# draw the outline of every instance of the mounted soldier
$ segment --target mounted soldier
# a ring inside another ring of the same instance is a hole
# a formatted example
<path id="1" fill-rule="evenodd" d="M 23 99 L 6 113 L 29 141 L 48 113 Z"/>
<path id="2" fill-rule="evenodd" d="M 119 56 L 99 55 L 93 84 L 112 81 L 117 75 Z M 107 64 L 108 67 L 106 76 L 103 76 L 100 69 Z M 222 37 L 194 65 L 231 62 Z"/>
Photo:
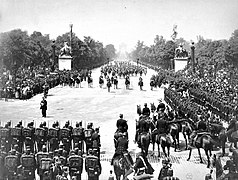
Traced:
<path id="1" fill-rule="evenodd" d="M 50 148 L 49 147 L 50 151 L 53 151 L 57 149 L 58 149 L 59 139 L 59 128 L 57 124 L 57 122 L 52 124 L 52 128 L 49 128 L 48 135 L 48 137 Z"/>
<path id="2" fill-rule="evenodd" d="M 78 122 L 80 123 L 76 123 L 76 127 L 74 128 L 73 128 L 72 132 L 72 136 L 74 147 L 77 142 L 79 147 L 78 148 L 83 151 L 83 147 L 84 135 L 84 128 L 82 126 L 82 121 Z"/>
<path id="3" fill-rule="evenodd" d="M 13 149 L 10 153 L 10 155 L 7 155 L 5 158 L 4 162 L 5 162 L 4 164 L 6 168 L 7 172 L 6 173 L 7 177 L 9 180 L 13 180 L 17 179 L 17 175 L 18 176 L 16 172 L 17 172 L 18 158 L 16 154 L 16 151 L 14 150 Z"/>
<path id="4" fill-rule="evenodd" d="M 23 178 L 27 180 L 31 180 L 35 178 L 36 161 L 34 155 L 30 153 L 31 149 L 27 147 L 26 152 L 22 155 L 20 159 L 21 163 L 20 170 L 21 168 L 21 174 Z"/>
<path id="5" fill-rule="evenodd" d="M 134 178 L 137 179 L 149 179 L 153 178 L 153 174 L 154 170 L 150 163 L 149 162 L 144 152 L 138 149 L 137 149 L 135 153 L 136 153 L 136 160 L 134 164 L 130 170 L 126 172 L 124 179 L 126 179 L 126 177 L 134 171 Z"/>
<path id="6" fill-rule="evenodd" d="M 79 151 L 81 152 L 77 154 L 74 152 L 72 152 L 68 159 L 69 173 L 69 174 L 72 180 L 72 177 L 76 177 L 76 180 L 81 180 L 81 176 L 83 169 L 83 162 L 82 151 Z"/>
<path id="7" fill-rule="evenodd" d="M 88 153 L 89 148 L 92 148 L 92 134 L 94 133 L 93 124 L 94 123 L 88 123 L 87 127 L 88 128 L 84 130 L 84 134 L 86 146 L 86 152 Z"/>
<path id="8" fill-rule="evenodd" d="M 39 127 L 40 128 L 36 128 L 35 133 L 36 140 L 37 144 L 37 149 L 38 151 L 41 150 L 43 145 L 45 144 L 47 135 L 46 133 L 46 129 L 45 131 L 43 124 L 41 123 Z"/>
<path id="9" fill-rule="evenodd" d="M 88 180 L 99 180 L 99 176 L 101 173 L 101 164 L 99 158 L 95 155 L 93 153 L 92 149 L 89 149 L 88 152 L 89 154 L 86 156 L 85 161 L 85 169 L 88 175 Z"/>
<path id="10" fill-rule="evenodd" d="M 126 133 L 128 139 L 128 132 L 127 134 L 128 126 L 127 122 L 124 118 L 123 120 L 123 114 L 121 114 L 120 113 L 119 118 L 117 121 L 116 125 L 117 129 L 115 133 L 119 132 L 124 133 Z"/>
<path id="11" fill-rule="evenodd" d="M 146 116 L 147 117 L 151 116 L 150 115 L 150 110 L 147 106 L 147 103 L 144 103 L 144 108 L 142 110 L 142 115 Z"/>
<path id="12" fill-rule="evenodd" d="M 34 137 L 35 128 L 33 127 L 34 123 L 35 122 L 32 122 L 28 123 L 28 124 L 26 128 L 23 128 L 22 133 L 24 138 L 25 146 L 25 147 L 29 146 L 30 148 L 30 150 L 33 154 L 34 150 L 34 146 L 35 136 Z"/>

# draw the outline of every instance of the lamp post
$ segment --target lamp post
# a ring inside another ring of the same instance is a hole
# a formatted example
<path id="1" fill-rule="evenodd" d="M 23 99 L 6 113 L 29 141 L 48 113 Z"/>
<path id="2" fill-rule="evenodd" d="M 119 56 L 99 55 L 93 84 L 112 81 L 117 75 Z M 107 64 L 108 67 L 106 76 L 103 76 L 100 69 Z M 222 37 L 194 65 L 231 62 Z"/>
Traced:
<path id="1" fill-rule="evenodd" d="M 52 41 L 52 47 L 51 45 L 52 49 L 53 53 L 52 51 L 52 58 L 51 69 L 52 73 L 54 71 L 55 57 L 55 51 L 56 45 L 55 44 L 55 40 Z"/>
<path id="2" fill-rule="evenodd" d="M 192 68 L 192 72 L 195 73 L 195 49 L 194 42 L 192 42 L 191 49 L 191 56 Z"/>
<path id="3" fill-rule="evenodd" d="M 71 24 L 73 23 L 69 24 L 70 28 L 70 43 L 71 51 L 72 51 L 72 32 L 73 24 Z M 71 53 L 72 53 L 72 52 L 71 52 Z"/>

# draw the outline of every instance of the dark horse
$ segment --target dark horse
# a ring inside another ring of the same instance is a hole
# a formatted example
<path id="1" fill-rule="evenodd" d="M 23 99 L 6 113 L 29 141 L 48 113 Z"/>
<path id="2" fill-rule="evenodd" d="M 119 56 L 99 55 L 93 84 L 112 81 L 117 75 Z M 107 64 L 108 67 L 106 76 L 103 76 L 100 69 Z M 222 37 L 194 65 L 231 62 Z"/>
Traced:
<path id="1" fill-rule="evenodd" d="M 184 137 L 185 141 L 185 148 L 187 151 L 188 147 L 188 143 L 190 138 L 191 133 L 192 135 L 193 128 L 189 123 L 185 121 L 185 122 L 182 123 L 182 133 Z"/>
<path id="2" fill-rule="evenodd" d="M 170 155 L 170 150 L 171 144 L 172 144 L 170 139 L 168 135 L 166 134 L 161 134 L 159 139 L 159 135 L 156 135 L 156 142 L 158 146 L 158 157 L 160 157 L 160 145 L 161 145 L 163 152 L 166 158 L 167 157 Z M 167 154 L 165 148 L 167 147 Z"/>
<path id="3" fill-rule="evenodd" d="M 198 149 L 198 153 L 200 158 L 200 162 L 203 163 L 201 156 L 200 148 L 203 148 L 207 157 L 208 163 L 207 167 L 209 168 L 210 166 L 210 160 L 211 152 L 213 145 L 216 145 L 217 144 L 212 138 L 209 134 L 205 134 L 200 137 L 200 141 L 197 137 L 197 139 L 195 139 L 194 146 Z M 192 148 L 190 148 L 189 156 L 187 160 L 189 161 L 191 156 L 192 150 Z"/>
<path id="4" fill-rule="evenodd" d="M 124 156 L 122 155 L 118 155 L 120 156 L 115 157 L 113 161 L 113 165 L 115 174 L 116 176 L 116 180 L 120 180 L 121 178 L 121 176 L 123 176 L 123 180 L 126 172 L 127 171 L 130 169 L 130 165 L 127 162 Z"/>
<path id="5" fill-rule="evenodd" d="M 142 133 L 140 134 L 140 138 L 141 148 L 143 152 L 144 152 L 146 156 L 148 155 L 148 151 L 150 143 L 150 133 Z"/>
<path id="6" fill-rule="evenodd" d="M 179 124 L 175 123 L 173 123 L 169 125 L 169 132 L 171 135 L 173 140 L 174 146 L 174 151 L 176 152 L 177 149 L 179 149 L 179 135 L 180 129 Z"/>

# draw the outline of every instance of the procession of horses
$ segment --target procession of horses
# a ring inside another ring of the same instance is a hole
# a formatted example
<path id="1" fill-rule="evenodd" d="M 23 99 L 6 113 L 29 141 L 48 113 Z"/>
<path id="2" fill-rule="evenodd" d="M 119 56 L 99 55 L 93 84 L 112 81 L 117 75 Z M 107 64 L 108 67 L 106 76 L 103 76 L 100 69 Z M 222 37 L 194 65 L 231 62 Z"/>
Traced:
<path id="1" fill-rule="evenodd" d="M 191 159 L 192 149 L 197 148 L 200 159 L 200 163 L 204 163 L 202 159 L 200 149 L 204 149 L 207 159 L 207 168 L 214 168 L 218 159 L 215 155 L 221 151 L 221 156 L 228 156 L 230 150 L 233 154 L 235 160 L 237 152 L 238 133 L 237 110 L 231 107 L 228 111 L 222 111 L 226 106 L 220 103 L 218 108 L 216 103 L 205 98 L 196 98 L 201 96 L 201 93 L 196 86 L 183 76 L 176 76 L 170 71 L 166 71 L 161 69 L 157 69 L 157 74 L 152 76 L 149 83 L 150 89 L 152 91 L 157 88 L 163 89 L 164 93 L 164 99 L 137 105 L 137 112 L 138 117 L 135 124 L 136 130 L 134 141 L 138 147 L 136 160 L 132 158 L 129 151 L 128 127 L 126 122 L 121 115 L 118 121 L 117 128 L 114 137 L 115 154 L 112 158 L 111 166 L 113 166 L 115 175 L 117 180 L 121 178 L 126 179 L 133 171 L 134 179 L 152 179 L 154 170 L 147 158 L 151 156 L 162 160 L 163 167 L 160 172 L 158 179 L 164 180 L 168 178 L 180 179 L 172 172 L 170 160 L 172 147 L 175 153 L 188 150 L 188 161 Z M 23 179 L 32 180 L 36 178 L 35 170 L 42 180 L 50 179 L 61 180 L 70 178 L 80 180 L 84 165 L 88 179 L 99 179 L 102 169 L 100 161 L 100 152 L 101 146 L 99 128 L 93 128 L 93 123 L 89 123 L 84 129 L 81 122 L 77 122 L 75 126 L 68 120 L 64 126 L 57 121 L 54 122 L 50 128 L 45 121 L 40 123 L 39 127 L 36 127 L 34 121 L 30 122 L 26 125 L 20 121 L 14 127 L 9 120 L 6 124 L 2 125 L 0 129 L 1 145 L 1 164 L 0 179 Z M 110 93 L 110 88 L 113 84 L 116 91 L 118 88 L 118 81 L 124 81 L 125 86 L 125 90 L 133 90 L 130 86 L 130 77 L 137 77 L 139 89 L 143 91 L 143 78 L 147 73 L 147 68 L 143 66 L 133 63 L 120 61 L 111 63 L 102 67 L 99 78 L 99 88 L 106 87 Z M 65 84 L 59 82 L 57 85 L 74 87 L 79 88 L 78 84 L 84 81 L 88 82 L 88 89 L 93 87 L 92 72 L 88 71 L 84 78 L 77 83 L 77 72 L 71 72 L 66 72 L 69 81 L 65 81 Z M 232 160 L 228 169 L 234 165 L 235 172 L 228 172 L 237 178 L 238 167 L 236 161 Z M 48 83 L 46 79 L 45 84 L 41 84 L 43 90 Z M 148 150 L 152 144 L 152 151 Z M 56 86 L 51 86 L 47 89 L 53 88 Z M 225 148 L 229 145 L 229 151 Z"/>

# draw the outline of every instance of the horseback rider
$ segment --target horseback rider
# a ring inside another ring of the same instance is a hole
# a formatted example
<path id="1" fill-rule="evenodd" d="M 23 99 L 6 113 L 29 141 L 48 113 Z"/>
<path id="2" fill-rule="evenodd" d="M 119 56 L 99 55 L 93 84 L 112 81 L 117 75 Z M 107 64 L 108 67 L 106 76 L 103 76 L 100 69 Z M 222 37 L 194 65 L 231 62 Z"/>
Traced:
<path id="1" fill-rule="evenodd" d="M 119 117 L 119 119 L 118 119 L 116 124 L 117 128 L 116 132 L 121 132 L 122 133 L 126 132 L 127 134 L 128 126 L 127 122 L 124 118 L 123 120 L 123 114 L 120 114 Z"/>
<path id="2" fill-rule="evenodd" d="M 126 172 L 124 176 L 124 179 L 127 179 L 127 176 L 133 172 L 134 172 L 134 175 L 135 179 L 149 179 L 153 177 L 154 170 L 153 168 L 149 162 L 145 154 L 141 149 L 137 149 L 135 153 L 136 153 L 136 160 L 134 164 L 131 168 L 131 169 Z"/>
<path id="3" fill-rule="evenodd" d="M 137 142 L 139 147 L 141 147 L 141 141 L 140 143 L 141 134 L 144 133 L 149 133 L 150 128 L 150 124 L 148 122 L 148 116 L 146 115 L 141 115 L 138 122 L 137 121 L 136 129 L 135 142 Z"/>
<path id="4" fill-rule="evenodd" d="M 148 117 L 150 116 L 150 110 L 147 106 L 147 103 L 144 103 L 144 108 L 142 110 L 142 115 L 144 115 Z"/>

